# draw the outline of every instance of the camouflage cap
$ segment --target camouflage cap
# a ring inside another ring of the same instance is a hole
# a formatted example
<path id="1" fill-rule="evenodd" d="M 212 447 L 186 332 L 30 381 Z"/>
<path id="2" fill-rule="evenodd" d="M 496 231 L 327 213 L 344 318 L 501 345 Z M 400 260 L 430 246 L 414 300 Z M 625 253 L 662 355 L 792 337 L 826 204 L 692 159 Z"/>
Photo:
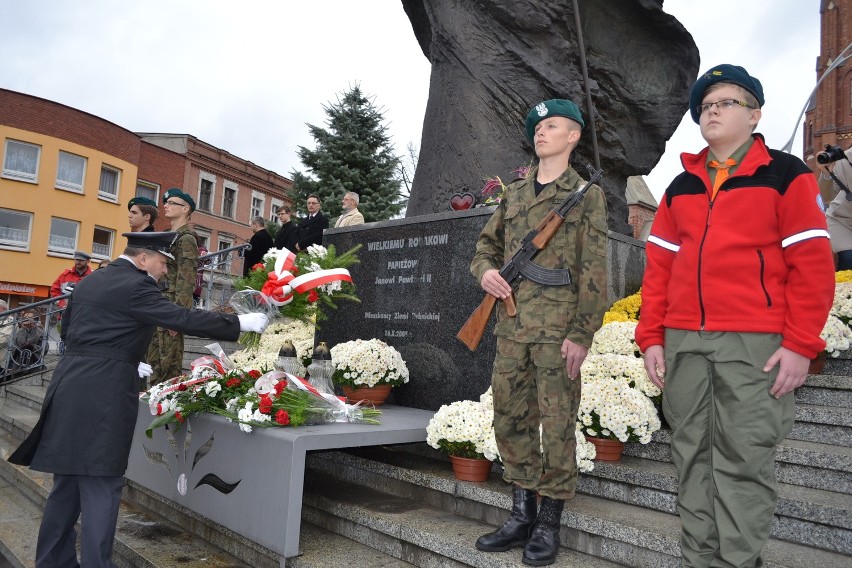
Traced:
<path id="1" fill-rule="evenodd" d="M 529 140 L 532 142 L 534 138 L 536 125 L 546 118 L 554 116 L 562 116 L 577 122 L 583 128 L 585 125 L 581 113 L 577 105 L 572 101 L 565 99 L 552 99 L 541 102 L 529 111 L 526 120 L 526 132 Z"/>

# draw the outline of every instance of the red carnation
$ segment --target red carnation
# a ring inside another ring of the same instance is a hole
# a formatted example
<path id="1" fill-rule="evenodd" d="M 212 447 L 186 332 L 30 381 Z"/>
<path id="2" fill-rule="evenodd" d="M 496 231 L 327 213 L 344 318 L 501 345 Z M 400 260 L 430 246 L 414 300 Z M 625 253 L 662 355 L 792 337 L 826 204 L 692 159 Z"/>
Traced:
<path id="1" fill-rule="evenodd" d="M 265 265 L 262 263 L 257 263 L 251 267 L 251 269 L 252 271 L 263 270 L 265 269 Z"/>
<path id="2" fill-rule="evenodd" d="M 279 424 L 286 426 L 290 424 L 290 419 L 289 415 L 287 411 L 282 409 L 277 412 L 275 417 L 275 421 Z"/>
<path id="3" fill-rule="evenodd" d="M 259 407 L 259 411 L 264 414 L 271 414 L 273 404 L 271 399 L 269 395 L 260 395 Z"/>
<path id="4" fill-rule="evenodd" d="M 309 293 L 307 298 L 309 303 L 313 303 L 317 301 L 319 299 L 319 295 L 315 289 L 312 289 Z"/>
<path id="5" fill-rule="evenodd" d="M 175 417 L 178 422 L 181 423 L 184 421 L 184 418 L 179 410 L 175 412 Z"/>
<path id="6" fill-rule="evenodd" d="M 188 387 L 187 386 L 185 383 L 181 383 L 177 388 L 178 391 L 186 391 Z"/>
<path id="7" fill-rule="evenodd" d="M 287 385 L 287 381 L 285 380 L 281 380 L 274 385 L 274 390 L 275 388 L 276 395 L 280 395 L 285 389 Z"/>
<path id="8" fill-rule="evenodd" d="M 259 371 L 255 370 L 251 370 L 247 373 L 251 378 L 256 379 L 260 378 L 261 374 Z"/>
<path id="9" fill-rule="evenodd" d="M 226 387 L 230 387 L 239 386 L 241 382 L 239 378 L 235 378 L 228 379 L 225 384 L 226 384 Z"/>

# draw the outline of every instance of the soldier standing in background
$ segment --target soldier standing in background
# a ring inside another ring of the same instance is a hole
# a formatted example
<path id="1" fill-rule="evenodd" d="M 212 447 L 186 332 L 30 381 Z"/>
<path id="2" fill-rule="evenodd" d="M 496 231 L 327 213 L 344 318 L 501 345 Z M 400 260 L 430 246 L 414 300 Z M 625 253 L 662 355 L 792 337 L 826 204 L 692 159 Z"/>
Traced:
<path id="1" fill-rule="evenodd" d="M 516 291 L 517 317 L 509 318 L 502 302 L 498 302 L 497 349 L 492 378 L 495 436 L 504 466 L 504 479 L 513 485 L 513 506 L 510 518 L 496 531 L 480 537 L 475 546 L 482 551 L 502 551 L 524 545 L 523 563 L 538 565 L 553 564 L 559 549 L 559 529 L 564 500 L 574 497 L 577 481 L 575 425 L 580 401 L 579 371 L 607 305 L 607 216 L 604 192 L 597 186 L 591 186 L 580 203 L 570 211 L 558 233 L 536 257 L 535 263 L 549 270 L 569 270 L 573 283 L 563 286 L 545 286 L 527 279 L 521 281 Z M 512 295 L 512 289 L 499 273 L 499 268 L 520 248 L 522 239 L 554 208 L 586 183 L 570 165 L 571 152 L 577 145 L 584 122 L 577 106 L 569 100 L 556 99 L 542 102 L 530 111 L 526 120 L 526 132 L 541 162 L 525 178 L 511 183 L 478 240 L 470 270 L 486 292 L 502 300 Z M 536 491 L 542 496 L 540 510 L 536 504 Z"/>
<path id="2" fill-rule="evenodd" d="M 165 207 L 165 217 L 171 223 L 171 230 L 177 233 L 170 252 L 174 258 L 168 260 L 168 273 L 158 281 L 169 301 L 185 308 L 192 308 L 194 304 L 193 295 L 196 285 L 199 252 L 197 238 L 189 225 L 189 219 L 195 208 L 194 199 L 179 188 L 171 188 L 163 196 Z M 173 330 L 158 327 L 151 342 L 146 359 L 153 369 L 149 384 L 154 385 L 181 374 L 184 346 L 183 335 Z"/>

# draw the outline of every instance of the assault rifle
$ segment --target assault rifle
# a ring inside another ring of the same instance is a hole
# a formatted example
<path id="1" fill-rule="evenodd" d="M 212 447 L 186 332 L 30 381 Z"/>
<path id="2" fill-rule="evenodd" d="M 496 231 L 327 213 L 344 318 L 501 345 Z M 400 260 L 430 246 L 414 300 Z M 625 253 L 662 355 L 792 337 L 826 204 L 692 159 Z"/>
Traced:
<path id="1" fill-rule="evenodd" d="M 523 240 L 520 248 L 502 267 L 498 273 L 511 285 L 517 280 L 523 277 L 543 285 L 572 285 L 570 271 L 544 268 L 532 262 L 537 253 L 546 247 L 561 226 L 568 212 L 579 203 L 590 186 L 602 177 L 602 170 L 593 171 L 591 177 L 585 185 L 552 210 L 548 214 L 536 228 L 529 232 Z M 475 351 L 481 339 L 497 300 L 496 296 L 486 293 L 482 302 L 474 311 L 456 335 L 471 351 Z M 504 302 L 509 317 L 515 317 L 517 313 L 514 298 L 511 294 Z"/>

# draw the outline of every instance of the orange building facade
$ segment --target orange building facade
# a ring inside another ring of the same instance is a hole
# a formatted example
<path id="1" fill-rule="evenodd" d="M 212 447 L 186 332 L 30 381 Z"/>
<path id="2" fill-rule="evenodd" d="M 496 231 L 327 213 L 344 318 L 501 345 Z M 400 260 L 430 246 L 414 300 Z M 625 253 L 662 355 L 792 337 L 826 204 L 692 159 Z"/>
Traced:
<path id="1" fill-rule="evenodd" d="M 160 202 L 160 217 L 154 225 L 159 230 L 168 230 L 168 222 L 162 216 L 162 194 L 171 187 L 179 187 L 194 197 L 199 208 L 190 218 L 202 244 L 212 252 L 248 241 L 251 235 L 249 221 L 256 214 L 275 221 L 275 208 L 284 203 L 292 204 L 288 194 L 292 181 L 188 135 L 158 134 L 136 134 L 104 119 L 55 102 L 0 88 L 0 270 L 0 297 L 12 307 L 48 297 L 49 287 L 62 271 L 71 267 L 75 249 L 92 255 L 94 269 L 99 259 L 113 259 L 123 252 L 126 242 L 120 233 L 128 231 L 127 201 L 138 194 Z M 240 260 L 231 269 L 235 275 L 241 268 Z"/>

